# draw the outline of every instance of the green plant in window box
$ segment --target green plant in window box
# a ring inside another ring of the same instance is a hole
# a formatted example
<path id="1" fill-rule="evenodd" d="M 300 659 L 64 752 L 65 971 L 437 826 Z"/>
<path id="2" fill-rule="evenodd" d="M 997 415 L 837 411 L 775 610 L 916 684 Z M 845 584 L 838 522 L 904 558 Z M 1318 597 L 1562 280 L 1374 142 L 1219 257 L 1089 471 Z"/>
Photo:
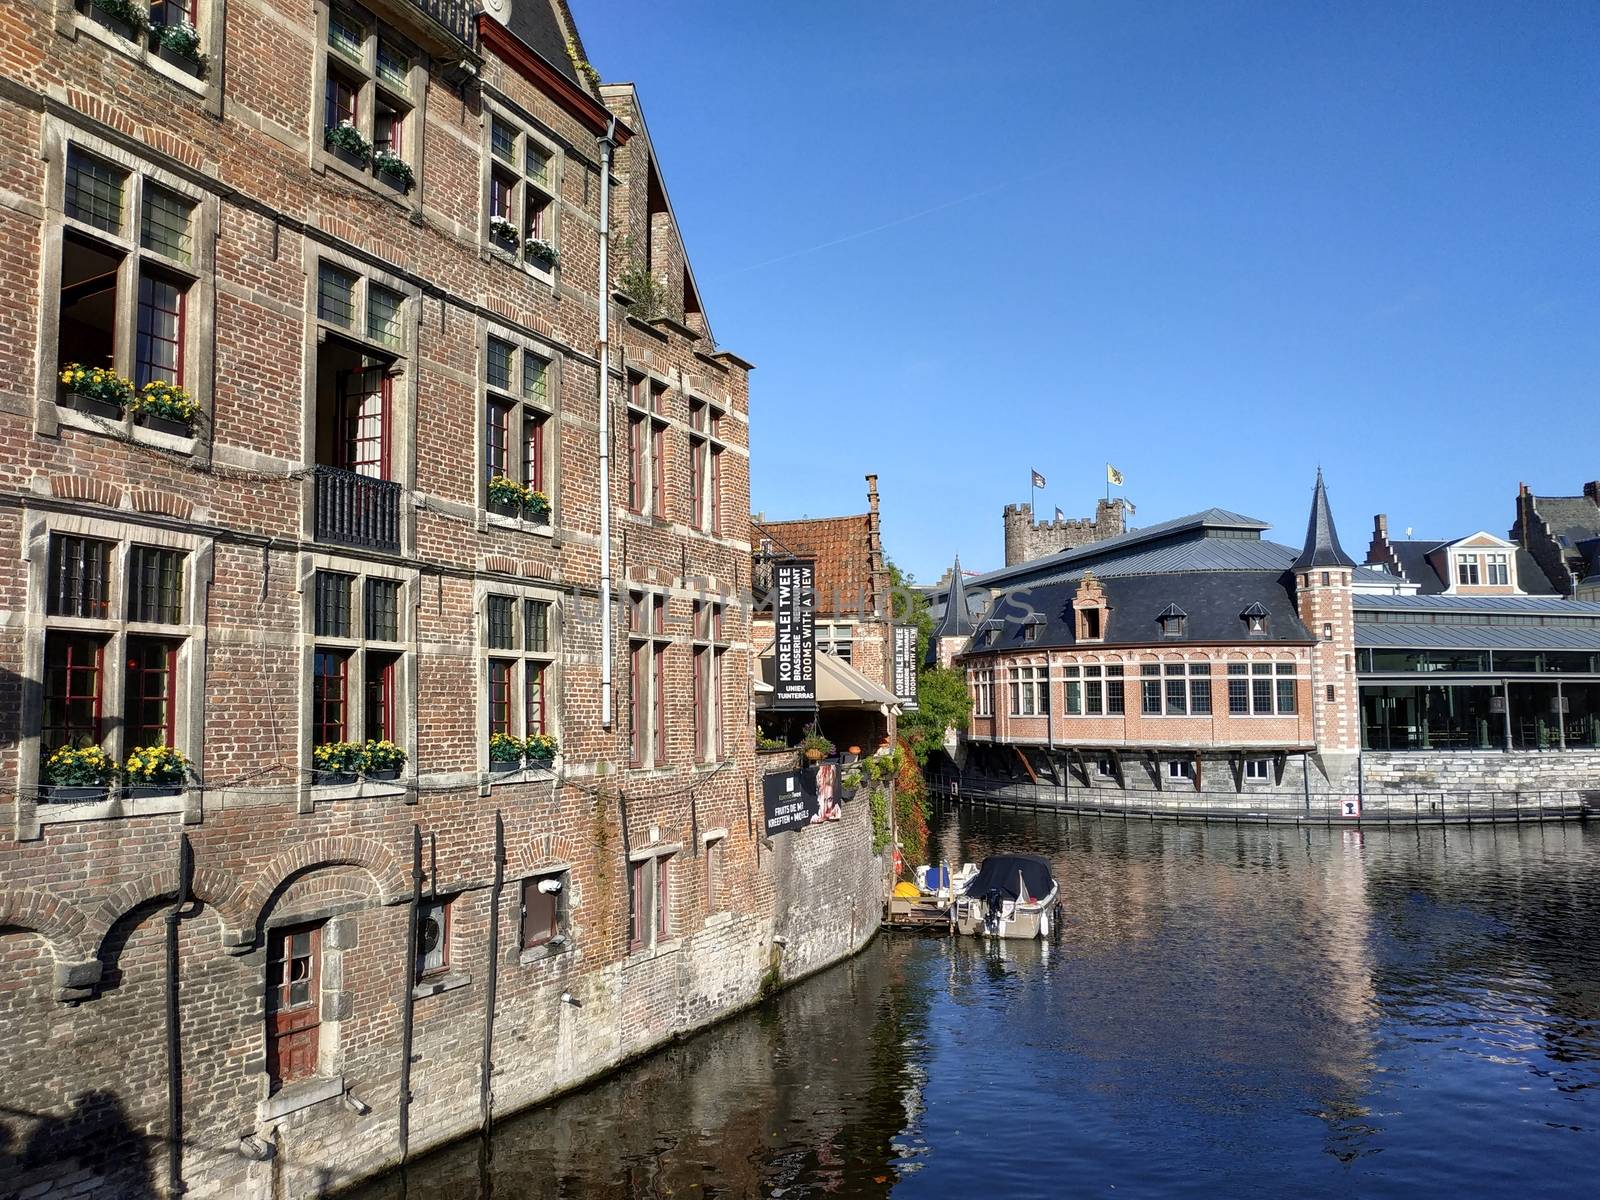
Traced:
<path id="1" fill-rule="evenodd" d="M 124 36 L 131 40 L 139 33 L 150 30 L 149 10 L 131 0 L 93 0 L 93 7 L 97 16 Z"/>
<path id="2" fill-rule="evenodd" d="M 547 240 L 538 237 L 530 236 L 524 239 L 523 245 L 526 256 L 531 260 L 539 262 L 548 267 L 555 267 L 559 262 L 560 256 L 555 246 Z"/>
<path id="3" fill-rule="evenodd" d="M 494 772 L 506 772 L 520 769 L 525 747 L 523 740 L 512 735 L 497 732 L 490 735 L 489 746 L 490 770 Z"/>
<path id="4" fill-rule="evenodd" d="M 363 747 L 362 775 L 377 780 L 392 780 L 398 777 L 408 758 L 406 751 L 391 741 L 386 740 L 368 740 Z"/>
<path id="5" fill-rule="evenodd" d="M 128 403 L 128 408 L 142 424 L 179 436 L 191 436 L 199 406 L 185 389 L 164 380 L 151 380 L 135 393 Z"/>
<path id="6" fill-rule="evenodd" d="M 530 765 L 547 769 L 553 762 L 559 750 L 557 739 L 553 735 L 545 734 L 533 734 L 528 737 L 525 743 L 525 751 Z"/>
<path id="7" fill-rule="evenodd" d="M 487 497 L 491 506 L 507 515 L 515 515 L 521 511 L 528 502 L 528 489 L 515 481 L 504 476 L 496 475 L 491 478 L 487 485 Z"/>
<path id="8" fill-rule="evenodd" d="M 365 762 L 365 747 L 361 742 L 339 741 L 320 744 L 313 748 L 314 783 L 323 784 L 343 784 L 353 782 Z"/>
<path id="9" fill-rule="evenodd" d="M 181 21 L 161 26 L 153 30 L 153 35 L 164 59 L 192 70 L 197 74 L 204 75 L 207 67 L 207 57 L 200 49 L 200 34 L 194 25 L 187 21 Z"/>
<path id="10" fill-rule="evenodd" d="M 499 215 L 492 215 L 489 219 L 489 230 L 492 238 L 504 248 L 514 246 L 518 239 L 519 233 L 517 226 L 511 220 Z"/>
<path id="11" fill-rule="evenodd" d="M 42 779 L 48 790 L 40 797 L 47 802 L 92 802 L 106 799 L 108 787 L 115 774 L 115 763 L 99 745 L 62 746 L 49 755 L 42 765 Z"/>
<path id="12" fill-rule="evenodd" d="M 99 367 L 88 367 L 74 361 L 61 370 L 59 377 L 71 406 L 89 414 L 120 421 L 124 409 L 133 398 L 134 390 L 132 382 L 112 370 Z"/>
<path id="13" fill-rule="evenodd" d="M 530 489 L 525 489 L 524 511 L 528 518 L 535 523 L 544 524 L 549 522 L 551 515 L 551 503 L 547 494 L 541 491 Z"/>
<path id="14" fill-rule="evenodd" d="M 193 774 L 192 764 L 182 752 L 166 744 L 155 744 L 134 749 L 122 765 L 122 774 L 129 798 L 178 794 Z"/>
<path id="15" fill-rule="evenodd" d="M 365 167 L 370 161 L 372 150 L 370 143 L 356 126 L 345 118 L 336 125 L 326 127 L 324 133 L 324 146 L 357 166 Z"/>
<path id="16" fill-rule="evenodd" d="M 786 750 L 790 748 L 787 742 L 782 738 L 770 737 L 758 733 L 757 740 L 757 752 L 774 752 Z"/>
<path id="17" fill-rule="evenodd" d="M 373 154 L 372 162 L 375 171 L 403 191 L 409 191 L 414 183 L 414 173 L 410 165 L 398 155 L 387 149 L 379 149 Z"/>

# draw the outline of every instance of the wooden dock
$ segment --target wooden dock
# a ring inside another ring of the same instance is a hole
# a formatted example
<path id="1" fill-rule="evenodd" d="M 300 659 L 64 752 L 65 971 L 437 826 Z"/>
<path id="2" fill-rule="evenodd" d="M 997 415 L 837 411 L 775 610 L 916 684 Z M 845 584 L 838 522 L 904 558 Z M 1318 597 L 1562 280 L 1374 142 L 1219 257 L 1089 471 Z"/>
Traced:
<path id="1" fill-rule="evenodd" d="M 930 934 L 947 934 L 954 930 L 949 903 L 942 905 L 931 897 L 906 898 L 890 897 L 886 927 L 892 930 Z"/>

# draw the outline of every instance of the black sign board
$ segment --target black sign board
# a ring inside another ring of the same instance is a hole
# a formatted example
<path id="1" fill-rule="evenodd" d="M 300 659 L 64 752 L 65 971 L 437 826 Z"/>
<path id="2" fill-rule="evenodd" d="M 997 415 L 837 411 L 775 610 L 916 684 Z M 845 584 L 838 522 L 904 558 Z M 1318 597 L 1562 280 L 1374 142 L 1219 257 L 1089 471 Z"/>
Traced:
<path id="1" fill-rule="evenodd" d="M 776 709 L 814 709 L 816 705 L 815 674 L 815 608 L 814 563 L 810 561 L 789 561 L 774 564 L 773 600 L 775 633 L 774 655 L 775 676 L 772 706 Z"/>
<path id="2" fill-rule="evenodd" d="M 894 630 L 894 691 L 901 703 L 901 708 L 906 711 L 916 710 L 918 706 L 918 665 L 916 661 L 918 627 L 911 625 L 895 625 Z"/>
<path id="3" fill-rule="evenodd" d="M 768 837 L 791 830 L 801 828 L 811 823 L 819 811 L 818 798 L 814 787 L 807 789 L 805 773 L 796 771 L 769 774 L 763 777 L 763 796 L 765 832 Z"/>

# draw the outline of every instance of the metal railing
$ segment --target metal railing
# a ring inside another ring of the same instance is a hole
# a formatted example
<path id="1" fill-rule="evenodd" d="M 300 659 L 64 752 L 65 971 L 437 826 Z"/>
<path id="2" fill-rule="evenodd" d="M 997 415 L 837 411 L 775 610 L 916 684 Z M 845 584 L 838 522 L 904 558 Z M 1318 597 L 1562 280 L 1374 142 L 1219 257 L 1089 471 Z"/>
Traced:
<path id="1" fill-rule="evenodd" d="M 1061 786 L 1056 784 L 998 780 L 936 772 L 928 776 L 929 795 L 941 802 L 1007 808 L 1118 816 L 1132 819 L 1173 820 L 1224 823 L 1277 822 L 1332 825 L 1484 823 L 1576 819 L 1600 816 L 1600 790 L 1558 789 L 1521 791 L 1445 789 L 1406 792 L 1348 791 L 1197 792 L 1176 781 L 1171 789 Z"/>
<path id="2" fill-rule="evenodd" d="M 411 0 L 415 6 L 469 47 L 476 45 L 476 21 L 482 6 L 474 0 Z"/>
<path id="3" fill-rule="evenodd" d="M 340 468 L 317 466 L 312 471 L 314 483 L 314 536 L 316 541 L 396 552 L 400 550 L 400 484 L 391 481 L 373 478 Z"/>

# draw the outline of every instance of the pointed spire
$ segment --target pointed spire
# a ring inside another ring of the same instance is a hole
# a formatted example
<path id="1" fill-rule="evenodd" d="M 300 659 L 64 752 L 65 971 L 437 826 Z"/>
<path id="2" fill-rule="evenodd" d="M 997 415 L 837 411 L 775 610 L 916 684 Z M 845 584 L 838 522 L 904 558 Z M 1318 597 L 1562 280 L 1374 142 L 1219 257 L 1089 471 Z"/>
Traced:
<path id="1" fill-rule="evenodd" d="M 1319 465 L 1304 548 L 1291 567 L 1295 570 L 1324 567 L 1354 567 L 1356 563 L 1341 549 L 1327 497 L 1321 469 Z"/>
<path id="2" fill-rule="evenodd" d="M 955 637 L 967 638 L 971 636 L 973 629 L 959 558 L 957 554 L 952 570 L 943 617 L 934 634 L 934 638 Z"/>

